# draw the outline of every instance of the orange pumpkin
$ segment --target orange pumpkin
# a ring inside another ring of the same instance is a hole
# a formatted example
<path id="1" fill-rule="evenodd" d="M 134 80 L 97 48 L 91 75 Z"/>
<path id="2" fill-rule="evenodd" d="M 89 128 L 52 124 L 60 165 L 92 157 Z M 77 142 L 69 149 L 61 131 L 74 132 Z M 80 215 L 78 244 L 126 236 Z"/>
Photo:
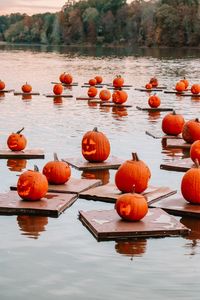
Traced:
<path id="1" fill-rule="evenodd" d="M 111 94 L 109 90 L 104 89 L 102 90 L 101 90 L 99 94 L 99 98 L 103 101 L 107 101 L 111 98 Z"/>
<path id="2" fill-rule="evenodd" d="M 90 79 L 88 83 L 89 83 L 90 86 L 95 86 L 97 84 L 97 80 L 95 78 L 91 78 L 93 79 Z"/>
<path id="3" fill-rule="evenodd" d="M 151 95 L 148 100 L 148 103 L 150 107 L 155 108 L 159 107 L 161 103 L 161 101 L 159 97 L 155 94 L 153 95 Z"/>
<path id="4" fill-rule="evenodd" d="M 64 84 L 64 78 L 66 74 L 65 72 L 63 73 L 59 76 L 59 79 L 62 84 L 63 82 Z"/>
<path id="5" fill-rule="evenodd" d="M 68 85 L 72 83 L 73 82 L 73 78 L 71 74 L 65 74 L 65 76 L 63 78 L 64 83 Z"/>
<path id="6" fill-rule="evenodd" d="M 145 88 L 149 90 L 152 89 L 152 84 L 151 83 L 147 83 L 145 86 Z"/>
<path id="7" fill-rule="evenodd" d="M 182 82 L 185 84 L 185 91 L 187 89 L 189 85 L 189 81 L 184 77 L 185 78 L 179 81 Z"/>
<path id="8" fill-rule="evenodd" d="M 53 88 L 53 93 L 56 95 L 61 95 L 63 91 L 63 87 L 62 84 L 55 84 Z"/>
<path id="9" fill-rule="evenodd" d="M 117 75 L 113 80 L 113 86 L 116 88 L 121 88 L 123 86 L 124 82 L 124 79 L 120 76 L 122 75 Z"/>
<path id="10" fill-rule="evenodd" d="M 185 121 L 183 116 L 179 114 L 175 114 L 177 113 L 174 111 L 173 112 L 166 115 L 164 117 L 162 121 L 162 130 L 165 134 L 170 135 L 175 135 L 173 136 L 179 135 L 182 131 Z"/>
<path id="11" fill-rule="evenodd" d="M 197 140 L 200 140 L 200 123 L 198 118 L 194 119 L 196 120 L 190 120 L 185 123 L 182 130 L 182 136 L 184 140 L 188 143 L 192 143 Z"/>
<path id="12" fill-rule="evenodd" d="M 22 91 L 25 93 L 30 93 L 32 90 L 32 86 L 26 82 L 27 83 L 22 86 Z"/>
<path id="13" fill-rule="evenodd" d="M 98 75 L 99 76 L 95 76 L 95 77 L 97 84 L 101 84 L 103 80 L 103 78 L 102 77 Z"/>
<path id="14" fill-rule="evenodd" d="M 56 153 L 54 153 L 54 161 L 47 162 L 43 168 L 42 174 L 43 173 L 46 177 L 47 179 L 50 184 L 55 184 L 57 185 L 66 183 L 69 179 L 71 175 L 71 169 L 69 165 L 65 162 L 63 161 L 59 161 Z"/>
<path id="15" fill-rule="evenodd" d="M 118 197 L 115 204 L 115 208 L 120 217 L 125 220 L 130 221 L 138 221 L 140 220 L 147 214 L 148 210 L 148 205 L 146 200 L 144 196 L 139 194 L 133 193 L 128 193 Z"/>
<path id="16" fill-rule="evenodd" d="M 191 159 L 195 162 L 196 158 L 199 162 L 200 160 L 200 140 L 195 141 L 191 146 L 190 149 L 190 155 Z"/>
<path id="17" fill-rule="evenodd" d="M 149 82 L 152 86 L 153 87 L 157 87 L 158 85 L 158 81 L 156 77 L 152 77 Z"/>
<path id="18" fill-rule="evenodd" d="M 142 161 L 138 159 L 137 153 L 132 153 L 132 160 L 128 160 L 123 163 L 122 164 L 117 171 L 115 175 L 115 183 L 117 187 L 121 192 L 125 193 L 129 193 L 133 191 L 137 193 L 141 193 L 147 188 L 149 179 L 150 179 L 151 175 L 151 173 L 147 165 Z"/>
<path id="19" fill-rule="evenodd" d="M 1 79 L 0 81 L 0 89 L 1 91 L 5 89 L 5 84 Z"/>
<path id="20" fill-rule="evenodd" d="M 27 142 L 27 141 L 24 135 L 20 133 L 24 130 L 24 126 L 23 128 L 15 133 L 10 134 L 7 140 L 7 145 L 10 150 L 15 151 L 20 151 L 25 149 Z"/>
<path id="21" fill-rule="evenodd" d="M 177 92 L 181 92 L 185 91 L 185 83 L 181 81 L 179 81 L 178 83 L 177 81 L 175 88 Z"/>
<path id="22" fill-rule="evenodd" d="M 48 182 L 46 176 L 39 172 L 37 166 L 34 166 L 34 170 L 29 170 L 24 172 L 19 176 L 17 184 L 17 191 L 20 197 L 25 200 L 29 200 L 34 201 L 39 200 L 45 196 L 48 190 Z"/>
<path id="23" fill-rule="evenodd" d="M 117 90 L 119 91 L 115 91 L 112 95 L 112 101 L 116 104 L 122 104 L 126 102 L 128 98 L 128 95 L 125 91 L 121 90 Z"/>
<path id="24" fill-rule="evenodd" d="M 95 86 L 91 86 L 91 88 L 90 86 L 87 93 L 89 97 L 95 97 L 97 95 L 98 91 L 96 87 Z"/>
<path id="25" fill-rule="evenodd" d="M 98 131 L 96 127 L 92 130 L 94 131 L 89 131 L 83 136 L 82 141 L 82 154 L 84 158 L 90 162 L 101 162 L 105 161 L 108 157 L 110 153 L 110 143 L 108 139 L 105 135 L 104 133 Z"/>
<path id="26" fill-rule="evenodd" d="M 192 94 L 199 94 L 200 92 L 200 84 L 194 84 L 191 86 L 191 90 Z"/>
<path id="27" fill-rule="evenodd" d="M 199 164 L 197 159 L 195 162 L 195 167 L 188 170 L 184 175 L 181 182 L 181 191 L 184 198 L 187 201 L 194 204 L 200 204 L 200 169 Z"/>

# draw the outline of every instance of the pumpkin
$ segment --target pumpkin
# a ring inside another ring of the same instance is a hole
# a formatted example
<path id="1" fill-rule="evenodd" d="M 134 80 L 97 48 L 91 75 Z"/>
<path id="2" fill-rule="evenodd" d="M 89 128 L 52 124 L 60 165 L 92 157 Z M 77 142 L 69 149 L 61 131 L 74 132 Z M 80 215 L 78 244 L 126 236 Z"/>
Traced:
<path id="1" fill-rule="evenodd" d="M 25 149 L 27 142 L 27 141 L 24 135 L 20 133 L 24 130 L 24 126 L 23 128 L 15 133 L 10 134 L 7 140 L 7 145 L 10 150 L 15 151 L 20 151 L 24 149 Z"/>
<path id="2" fill-rule="evenodd" d="M 63 87 L 62 84 L 55 84 L 53 88 L 53 93 L 56 95 L 61 95 L 63 91 Z"/>
<path id="3" fill-rule="evenodd" d="M 200 92 L 200 84 L 194 84 L 191 86 L 191 90 L 192 94 L 199 94 Z"/>
<path id="4" fill-rule="evenodd" d="M 176 114 L 176 113 L 174 110 L 173 112 L 166 115 L 164 117 L 162 121 L 162 130 L 165 134 L 170 135 L 175 135 L 173 136 L 179 135 L 182 131 L 185 121 L 183 116 L 180 114 Z"/>
<path id="5" fill-rule="evenodd" d="M 21 88 L 24 93 L 30 93 L 32 90 L 32 86 L 26 82 L 26 84 L 24 84 Z"/>
<path id="6" fill-rule="evenodd" d="M 148 206 L 147 201 L 144 196 L 136 193 L 128 193 L 118 197 L 115 204 L 115 208 L 120 217 L 125 220 L 130 221 L 138 221 L 140 220 L 147 214 L 148 210 Z"/>
<path id="7" fill-rule="evenodd" d="M 97 84 L 101 84 L 103 80 L 103 78 L 102 77 L 98 75 L 99 76 L 95 76 L 95 77 Z"/>
<path id="8" fill-rule="evenodd" d="M 160 98 L 155 94 L 153 95 L 151 95 L 148 100 L 148 103 L 150 107 L 155 108 L 159 107 L 161 103 Z"/>
<path id="9" fill-rule="evenodd" d="M 5 84 L 1 79 L 0 81 L 0 89 L 1 91 L 5 89 Z"/>
<path id="10" fill-rule="evenodd" d="M 84 158 L 90 162 L 101 162 L 105 161 L 108 157 L 110 153 L 110 143 L 108 139 L 105 135 L 104 133 L 98 131 L 96 127 L 91 131 L 86 132 L 82 139 L 82 154 Z"/>
<path id="11" fill-rule="evenodd" d="M 190 148 L 190 155 L 191 159 L 195 162 L 195 161 L 197 158 L 199 162 L 200 160 L 200 140 L 198 140 L 193 143 L 192 144 Z"/>
<path id="12" fill-rule="evenodd" d="M 45 231 L 45 227 L 48 223 L 48 217 L 38 216 L 19 215 L 17 216 L 17 220 L 20 230 L 22 231 L 31 238 L 37 239 L 40 235 L 40 231 L 41 232 Z"/>
<path id="13" fill-rule="evenodd" d="M 71 74 L 65 74 L 65 76 L 63 78 L 64 83 L 68 85 L 72 83 L 73 82 L 73 78 Z"/>
<path id="14" fill-rule="evenodd" d="M 116 90 L 118 91 L 114 91 L 112 95 L 112 101 L 116 104 L 122 104 L 126 102 L 128 98 L 128 94 L 125 91 L 121 90 Z"/>
<path id="15" fill-rule="evenodd" d="M 152 84 L 151 83 L 147 83 L 145 86 L 145 88 L 149 90 L 152 89 Z"/>
<path id="16" fill-rule="evenodd" d="M 124 82 L 124 79 L 120 76 L 122 75 L 117 75 L 113 80 L 113 86 L 116 88 L 121 88 L 123 86 Z"/>
<path id="17" fill-rule="evenodd" d="M 181 191 L 184 198 L 187 201 L 194 204 L 200 204 L 200 169 L 199 164 L 197 159 L 195 162 L 195 167 L 188 170 L 184 175 L 181 182 Z"/>
<path id="18" fill-rule="evenodd" d="M 21 172 L 22 170 L 26 168 L 27 160 L 25 159 L 8 159 L 7 161 L 7 165 L 10 171 Z"/>
<path id="19" fill-rule="evenodd" d="M 152 77 L 149 82 L 152 86 L 153 87 L 157 87 L 158 85 L 158 81 L 156 77 Z"/>
<path id="20" fill-rule="evenodd" d="M 101 90 L 99 94 L 99 98 L 103 101 L 107 101 L 111 98 L 111 94 L 109 90 L 104 89 L 102 90 Z"/>
<path id="21" fill-rule="evenodd" d="M 185 83 L 181 81 L 180 81 L 176 83 L 175 89 L 177 92 L 181 92 L 185 91 Z"/>
<path id="22" fill-rule="evenodd" d="M 147 188 L 149 179 L 150 179 L 151 175 L 151 173 L 147 165 L 142 161 L 138 159 L 137 153 L 132 153 L 132 160 L 128 160 L 121 164 L 115 175 L 115 183 L 117 187 L 121 192 L 125 193 L 129 193 L 133 191 L 137 193 L 141 193 Z"/>
<path id="23" fill-rule="evenodd" d="M 197 140 L 200 140 L 200 123 L 198 118 L 194 119 L 196 120 L 190 120 L 186 122 L 185 123 L 182 130 L 182 136 L 184 140 L 188 143 L 192 143 Z"/>
<path id="24" fill-rule="evenodd" d="M 34 166 L 34 170 L 29 170 L 24 172 L 19 176 L 17 184 L 17 191 L 19 195 L 22 199 L 27 200 L 34 201 L 39 200 L 45 196 L 48 190 L 48 182 L 46 176 L 39 172 L 38 166 Z"/>
<path id="25" fill-rule="evenodd" d="M 97 80 L 94 78 L 93 78 L 88 81 L 88 82 L 90 86 L 95 86 L 97 84 Z"/>
<path id="26" fill-rule="evenodd" d="M 46 177 L 47 179 L 50 184 L 55 184 L 57 185 L 66 183 L 69 179 L 71 175 L 71 169 L 69 165 L 65 162 L 63 161 L 59 161 L 56 153 L 54 153 L 54 161 L 47 162 L 43 168 L 42 174 L 43 173 Z"/>
<path id="27" fill-rule="evenodd" d="M 98 91 L 96 87 L 95 86 L 91 86 L 91 88 L 90 86 L 87 92 L 88 96 L 91 97 L 95 97 L 97 95 Z"/>
<path id="28" fill-rule="evenodd" d="M 179 81 L 182 82 L 185 84 L 185 91 L 187 89 L 189 85 L 189 81 L 184 77 L 185 78 Z"/>
<path id="29" fill-rule="evenodd" d="M 115 249 L 117 253 L 127 256 L 132 257 L 137 256 L 141 256 L 146 252 L 147 244 L 147 240 L 142 238 L 138 239 L 136 239 L 132 241 L 117 241 L 115 245 Z"/>
<path id="30" fill-rule="evenodd" d="M 64 78 L 66 74 L 65 72 L 63 73 L 59 76 L 59 79 L 62 84 L 63 82 L 64 84 Z"/>
<path id="31" fill-rule="evenodd" d="M 81 176 L 84 178 L 91 179 L 97 179 L 101 180 L 103 185 L 104 185 L 108 183 L 110 178 L 110 173 L 108 169 L 104 169 L 100 170 L 90 170 L 86 171 L 88 170 L 82 172 Z"/>

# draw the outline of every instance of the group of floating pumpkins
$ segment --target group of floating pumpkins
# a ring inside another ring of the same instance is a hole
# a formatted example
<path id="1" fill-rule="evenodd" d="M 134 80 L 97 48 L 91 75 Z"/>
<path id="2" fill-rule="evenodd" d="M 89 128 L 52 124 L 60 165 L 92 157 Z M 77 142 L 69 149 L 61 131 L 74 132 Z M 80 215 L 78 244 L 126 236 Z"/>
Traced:
<path id="1" fill-rule="evenodd" d="M 21 86 L 21 89 L 23 93 L 31 93 L 32 89 L 32 86 L 26 82 L 26 83 Z M 3 91 L 5 89 L 6 85 L 4 81 L 0 80 L 0 91 Z"/>

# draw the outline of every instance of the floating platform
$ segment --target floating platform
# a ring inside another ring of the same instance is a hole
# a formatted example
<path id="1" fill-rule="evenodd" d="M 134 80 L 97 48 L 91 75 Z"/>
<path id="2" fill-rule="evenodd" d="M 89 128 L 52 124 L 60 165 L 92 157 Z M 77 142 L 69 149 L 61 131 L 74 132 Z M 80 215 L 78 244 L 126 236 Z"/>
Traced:
<path id="1" fill-rule="evenodd" d="M 167 108 L 161 107 L 156 108 L 146 107 L 141 107 L 137 106 L 135 107 L 139 110 L 151 112 L 157 112 L 168 111 L 172 111 L 175 109 L 171 108 Z"/>
<path id="2" fill-rule="evenodd" d="M 93 100 L 89 99 L 88 100 L 89 103 L 94 103 L 98 104 L 107 103 L 107 101 L 104 101 L 100 99 L 95 98 L 97 99 L 91 99 Z"/>
<path id="3" fill-rule="evenodd" d="M 16 191 L 11 191 L 7 193 L 0 193 L 0 215 L 38 215 L 43 216 L 58 217 L 64 210 L 70 206 L 75 202 L 77 198 L 77 194 L 63 194 L 47 193 L 45 197 L 40 200 L 36 201 L 26 201 L 21 199 Z"/>
<path id="4" fill-rule="evenodd" d="M 65 158 L 61 160 L 66 162 L 73 167 L 79 170 L 85 171 L 88 170 L 93 170 L 112 169 L 118 169 L 119 167 L 125 160 L 123 160 L 114 156 L 110 156 L 106 161 L 99 163 L 91 163 L 87 161 L 83 158 Z"/>
<path id="5" fill-rule="evenodd" d="M 72 84 L 67 84 L 59 82 L 51 82 L 51 84 L 60 84 L 65 87 L 66 85 L 66 87 L 70 87 L 71 85 L 71 87 L 76 86 L 78 86 L 78 82 L 70 83 Z"/>
<path id="6" fill-rule="evenodd" d="M 187 149 L 189 150 L 191 146 L 191 144 L 187 143 L 182 139 L 173 139 L 169 138 L 171 139 L 166 139 L 165 143 L 164 147 L 165 145 L 165 148 L 174 148 Z"/>
<path id="7" fill-rule="evenodd" d="M 135 222 L 130 222 L 122 220 L 114 209 L 112 210 L 96 210 L 84 212 L 82 211 L 79 212 L 79 218 L 86 227 L 94 236 L 98 240 L 114 240 L 135 238 L 175 236 L 188 234 L 189 229 L 182 224 L 174 217 L 170 215 L 161 209 L 156 209 L 150 208 L 146 216 L 142 220 Z"/>
<path id="8" fill-rule="evenodd" d="M 121 87 L 124 88 L 130 88 L 134 86 L 129 84 L 125 84 Z M 112 87 L 115 88 L 112 83 L 106 84 L 108 87 Z"/>
<path id="9" fill-rule="evenodd" d="M 163 93 L 174 94 L 186 97 L 198 97 L 196 98 L 200 97 L 200 94 L 194 94 L 185 92 L 181 92 L 170 90 L 172 91 L 169 90 L 170 91 L 165 90 L 167 91 L 163 91 L 165 92 Z"/>
<path id="10" fill-rule="evenodd" d="M 79 195 L 78 194 L 87 190 L 98 186 L 102 184 L 102 182 L 101 180 L 93 179 L 84 179 L 70 178 L 68 182 L 64 184 L 59 185 L 55 185 L 49 184 L 48 191 L 48 192 L 57 193 L 75 194 Z M 17 190 L 17 186 L 15 185 L 9 187 L 12 190 Z"/>
<path id="11" fill-rule="evenodd" d="M 153 88 L 149 89 L 143 88 L 135 88 L 136 91 L 147 92 L 160 92 L 161 91 L 162 92 L 164 88 Z"/>
<path id="12" fill-rule="evenodd" d="M 88 84 L 85 84 L 80 87 L 84 88 L 88 88 L 92 87 L 92 86 Z M 96 84 L 95 86 L 94 84 L 94 87 L 98 88 L 102 88 L 105 86 Z"/>
<path id="13" fill-rule="evenodd" d="M 93 100 L 97 100 L 99 101 L 102 99 L 93 97 L 88 97 L 84 96 L 86 97 L 82 96 L 84 97 L 76 97 L 76 100 L 91 100 L 89 101 Z"/>
<path id="14" fill-rule="evenodd" d="M 176 171 L 181 172 L 185 172 L 191 168 L 194 167 L 194 162 L 190 159 L 192 158 L 183 158 L 185 159 L 177 160 L 177 159 L 170 162 L 164 163 L 160 165 L 160 168 L 166 170 Z"/>
<path id="15" fill-rule="evenodd" d="M 81 193 L 80 193 L 79 197 L 85 199 L 99 201 L 113 203 L 115 203 L 117 199 L 120 195 L 122 195 L 121 191 L 119 191 L 115 184 L 109 183 L 108 184 L 93 188 Z M 152 203 L 161 199 L 172 195 L 176 193 L 176 190 L 173 190 L 167 187 L 155 187 L 149 186 L 142 194 L 146 197 L 148 204 Z"/>
<path id="16" fill-rule="evenodd" d="M 116 104 L 112 102 L 103 102 L 99 104 L 104 107 L 110 107 L 125 108 L 132 107 L 132 105 L 126 104 Z"/>
<path id="17" fill-rule="evenodd" d="M 9 158 L 21 158 L 28 159 L 43 158 L 45 157 L 44 152 L 42 149 L 28 149 L 21 151 L 12 151 L 9 149 L 0 149 L 0 159 Z"/>
<path id="18" fill-rule="evenodd" d="M 59 95 L 51 94 L 44 94 L 45 97 L 56 98 L 62 97 L 63 98 L 73 98 L 73 95 L 63 94 Z"/>
<path id="19" fill-rule="evenodd" d="M 40 93 L 38 92 L 22 93 L 24 92 L 14 92 L 14 95 L 20 95 L 24 96 L 33 95 L 40 95 Z"/>
<path id="20" fill-rule="evenodd" d="M 156 133 L 152 133 L 148 131 L 145 131 L 145 134 L 152 137 L 152 138 L 156 139 L 160 139 L 164 140 L 169 139 L 182 139 L 182 136 L 180 135 L 174 136 L 170 135 L 166 135 L 164 134 L 163 136 L 163 133 L 158 134 Z"/>
<path id="21" fill-rule="evenodd" d="M 5 90 L 0 90 L 0 93 L 7 93 L 14 92 L 14 89 L 3 89 Z"/>
<path id="22" fill-rule="evenodd" d="M 125 86 L 120 87 L 122 88 L 111 87 L 113 86 L 108 86 L 107 89 L 110 90 L 130 90 L 130 88 Z"/>

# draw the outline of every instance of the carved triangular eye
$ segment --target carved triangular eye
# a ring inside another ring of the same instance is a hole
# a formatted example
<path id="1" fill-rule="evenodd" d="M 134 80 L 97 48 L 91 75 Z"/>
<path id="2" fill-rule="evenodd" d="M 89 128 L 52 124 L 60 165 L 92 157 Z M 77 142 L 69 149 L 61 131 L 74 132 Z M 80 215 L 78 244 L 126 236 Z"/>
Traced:
<path id="1" fill-rule="evenodd" d="M 84 139 L 82 143 L 84 144 L 88 144 L 88 139 L 86 139 L 88 138 Z"/>
<path id="2" fill-rule="evenodd" d="M 95 145 L 96 144 L 94 140 L 90 139 L 89 138 L 88 144 L 91 145 Z"/>

